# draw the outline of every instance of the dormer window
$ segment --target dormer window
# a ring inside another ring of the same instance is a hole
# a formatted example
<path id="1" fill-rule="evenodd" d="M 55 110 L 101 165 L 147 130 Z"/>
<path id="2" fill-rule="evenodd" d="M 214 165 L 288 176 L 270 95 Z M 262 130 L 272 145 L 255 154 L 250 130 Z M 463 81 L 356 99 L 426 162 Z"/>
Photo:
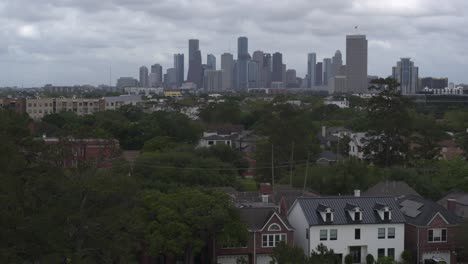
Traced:
<path id="1" fill-rule="evenodd" d="M 362 221 L 362 213 L 358 211 L 359 212 L 354 212 L 354 221 Z"/>
<path id="2" fill-rule="evenodd" d="M 329 223 L 333 222 L 334 218 L 333 213 L 335 211 L 328 206 L 321 204 L 320 204 L 317 209 L 317 212 L 320 213 L 320 217 L 321 216 L 323 221 Z"/>
<path id="3" fill-rule="evenodd" d="M 325 212 L 325 217 L 326 215 L 325 220 L 327 222 L 332 222 L 332 213 L 330 212 L 326 213 Z"/>
<path id="4" fill-rule="evenodd" d="M 352 221 L 362 221 L 362 214 L 363 210 L 359 207 L 353 204 L 349 203 L 348 203 L 345 208 L 349 217 L 350 217 Z"/>
<path id="5" fill-rule="evenodd" d="M 383 204 L 377 203 L 376 204 L 374 207 L 374 209 L 378 214 L 380 218 L 380 220 L 385 221 L 391 221 L 391 211 L 392 209 L 388 206 Z"/>

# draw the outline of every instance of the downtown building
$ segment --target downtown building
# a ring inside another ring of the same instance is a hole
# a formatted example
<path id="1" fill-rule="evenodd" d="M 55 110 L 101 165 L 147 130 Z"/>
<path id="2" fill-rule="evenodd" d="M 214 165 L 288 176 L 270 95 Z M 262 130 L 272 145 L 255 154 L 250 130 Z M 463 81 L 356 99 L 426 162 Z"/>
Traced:
<path id="1" fill-rule="evenodd" d="M 225 53 L 221 55 L 221 61 L 222 81 L 222 90 L 232 90 L 234 87 L 234 82 L 233 78 L 234 70 L 234 59 L 232 54 L 230 53 Z"/>
<path id="2" fill-rule="evenodd" d="M 405 95 L 416 94 L 419 90 L 419 68 L 414 66 L 414 62 L 412 62 L 410 58 L 401 58 L 401 59 L 396 66 L 392 68 L 392 78 L 400 84 L 399 89 L 401 93 Z"/>
<path id="3" fill-rule="evenodd" d="M 184 54 L 174 54 L 174 68 L 176 72 L 176 82 L 178 87 L 179 87 L 183 84 L 184 80 Z"/>
<path id="4" fill-rule="evenodd" d="M 244 90 L 248 88 L 248 66 L 250 59 L 251 58 L 249 53 L 248 52 L 248 38 L 246 37 L 239 37 L 238 40 L 238 54 L 236 71 L 237 75 L 236 78 L 237 90 Z"/>
<path id="5" fill-rule="evenodd" d="M 365 35 L 348 35 L 346 38 L 346 78 L 347 84 L 346 91 L 347 93 L 362 94 L 368 93 L 369 84 L 368 79 L 368 42 Z"/>
<path id="6" fill-rule="evenodd" d="M 197 39 L 190 39 L 189 42 L 189 67 L 188 71 L 187 82 L 189 82 L 195 84 L 198 88 L 202 88 L 203 86 L 203 76 L 202 59 L 201 52 L 199 48 L 199 40 Z"/>
<path id="7" fill-rule="evenodd" d="M 149 87 L 149 72 L 147 67 L 145 66 L 141 66 L 139 70 L 139 86 L 142 87 Z"/>

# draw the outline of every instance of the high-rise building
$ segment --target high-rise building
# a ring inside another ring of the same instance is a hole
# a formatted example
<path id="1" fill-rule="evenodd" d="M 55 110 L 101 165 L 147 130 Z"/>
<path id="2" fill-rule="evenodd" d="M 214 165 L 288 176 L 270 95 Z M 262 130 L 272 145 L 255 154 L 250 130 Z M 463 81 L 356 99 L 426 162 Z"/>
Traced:
<path id="1" fill-rule="evenodd" d="M 257 82 L 256 87 L 262 88 L 265 87 L 266 81 L 266 73 L 264 69 L 264 55 L 263 51 L 255 51 L 252 56 L 252 61 L 255 61 L 257 64 Z"/>
<path id="2" fill-rule="evenodd" d="M 422 78 L 421 81 L 420 89 L 428 88 L 431 89 L 443 89 L 448 87 L 449 83 L 448 78 L 442 78 L 424 77 L 426 78 Z"/>
<path id="3" fill-rule="evenodd" d="M 322 73 L 323 64 L 324 63 L 320 62 L 316 64 L 315 71 L 315 86 L 322 86 L 323 82 L 322 83 L 322 78 L 323 74 Z"/>
<path id="4" fill-rule="evenodd" d="M 220 70 L 206 70 L 205 73 L 204 81 L 204 85 L 205 91 L 209 92 L 218 91 L 222 90 L 223 82 L 223 77 L 222 79 L 223 72 Z"/>
<path id="5" fill-rule="evenodd" d="M 191 82 L 197 85 L 197 89 L 203 87 L 203 76 L 202 61 L 201 52 L 199 49 L 199 40 L 195 39 L 191 39 L 190 41 L 189 39 L 189 66 L 187 80 L 189 82 Z"/>
<path id="6" fill-rule="evenodd" d="M 328 82 L 332 75 L 332 60 L 329 58 L 325 58 L 323 61 L 323 85 L 328 85 Z"/>
<path id="7" fill-rule="evenodd" d="M 309 53 L 308 56 L 307 72 L 308 78 L 308 83 L 307 87 L 311 89 L 314 85 L 315 87 L 316 79 L 316 68 L 315 70 L 316 64 L 316 53 Z"/>
<path id="8" fill-rule="evenodd" d="M 216 70 L 216 57 L 212 54 L 208 54 L 207 57 L 207 63 L 208 69 L 212 70 Z"/>
<path id="9" fill-rule="evenodd" d="M 273 54 L 272 63 L 272 79 L 271 77 L 272 82 L 283 82 L 282 78 L 283 76 L 283 67 L 282 54 L 278 52 L 277 52 Z"/>
<path id="10" fill-rule="evenodd" d="M 286 86 L 286 75 L 287 68 L 286 64 L 283 64 L 282 67 L 282 82 L 284 82 Z"/>
<path id="11" fill-rule="evenodd" d="M 184 80 L 184 54 L 174 54 L 174 68 L 176 71 L 176 82 L 177 86 L 181 86 L 183 84 Z"/>
<path id="12" fill-rule="evenodd" d="M 148 76 L 149 72 L 147 67 L 145 66 L 143 66 L 139 68 L 139 81 L 140 87 L 148 87 L 149 83 L 148 82 Z"/>
<path id="13" fill-rule="evenodd" d="M 265 55 L 264 53 L 263 68 L 263 73 L 265 76 L 265 88 L 269 88 L 271 87 L 272 79 L 272 72 L 273 68 L 272 59 L 272 55 L 268 53 L 266 53 Z"/>
<path id="14" fill-rule="evenodd" d="M 155 64 L 151 66 L 151 73 L 154 74 L 155 81 L 158 86 L 162 85 L 163 81 L 163 67 L 159 64 Z"/>
<path id="15" fill-rule="evenodd" d="M 223 82 L 222 89 L 225 90 L 229 90 L 233 89 L 233 80 L 234 64 L 233 55 L 230 53 L 225 53 L 221 55 L 221 66 Z"/>
<path id="16" fill-rule="evenodd" d="M 165 87 L 170 89 L 178 87 L 177 86 L 177 72 L 175 68 L 168 68 L 166 72 L 164 81 L 165 83 Z"/>
<path id="17" fill-rule="evenodd" d="M 286 87 L 289 88 L 297 88 L 298 86 L 297 78 L 296 74 L 296 70 L 292 69 L 290 69 L 286 71 Z"/>
<path id="18" fill-rule="evenodd" d="M 346 65 L 347 93 L 367 93 L 369 84 L 368 83 L 368 42 L 365 35 L 348 35 L 346 39 Z"/>
<path id="19" fill-rule="evenodd" d="M 336 77 L 334 76 L 339 75 L 339 72 L 341 68 L 343 65 L 342 54 L 340 50 L 337 50 L 335 53 L 335 54 L 332 59 L 332 68 L 331 77 Z"/>
<path id="20" fill-rule="evenodd" d="M 248 88 L 248 63 L 250 59 L 250 56 L 248 52 L 248 38 L 246 37 L 239 37 L 238 40 L 238 49 L 237 70 L 237 89 L 244 89 Z"/>
<path id="21" fill-rule="evenodd" d="M 401 93 L 406 95 L 411 94 L 415 94 L 419 91 L 418 87 L 419 81 L 419 68 L 414 66 L 414 62 L 412 62 L 410 58 L 402 58 L 398 63 L 397 61 L 397 66 L 392 68 L 392 78 L 396 80 L 400 85 L 399 90 L 400 88 Z"/>
<path id="22" fill-rule="evenodd" d="M 257 88 L 258 77 L 259 67 L 256 61 L 253 60 L 249 60 L 248 63 L 248 88 Z"/>

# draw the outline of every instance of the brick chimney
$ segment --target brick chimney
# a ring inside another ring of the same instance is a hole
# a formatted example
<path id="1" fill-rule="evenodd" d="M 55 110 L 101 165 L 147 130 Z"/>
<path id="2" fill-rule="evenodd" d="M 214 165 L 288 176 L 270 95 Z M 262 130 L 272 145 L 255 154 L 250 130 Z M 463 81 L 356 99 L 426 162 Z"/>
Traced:
<path id="1" fill-rule="evenodd" d="M 456 211 L 456 205 L 457 201 L 456 199 L 451 197 L 452 198 L 447 199 L 447 209 L 451 212 L 455 213 Z"/>

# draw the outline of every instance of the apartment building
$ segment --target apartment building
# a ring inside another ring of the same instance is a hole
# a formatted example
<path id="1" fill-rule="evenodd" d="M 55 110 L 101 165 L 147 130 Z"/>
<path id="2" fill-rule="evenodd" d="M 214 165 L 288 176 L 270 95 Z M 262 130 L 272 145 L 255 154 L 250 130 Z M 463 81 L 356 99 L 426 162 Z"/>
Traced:
<path id="1" fill-rule="evenodd" d="M 64 112 L 73 112 L 80 116 L 90 114 L 101 111 L 105 110 L 105 101 L 102 99 L 71 98 L 70 98 L 27 98 L 26 101 L 26 111 L 32 119 L 40 119 L 49 114 Z"/>

